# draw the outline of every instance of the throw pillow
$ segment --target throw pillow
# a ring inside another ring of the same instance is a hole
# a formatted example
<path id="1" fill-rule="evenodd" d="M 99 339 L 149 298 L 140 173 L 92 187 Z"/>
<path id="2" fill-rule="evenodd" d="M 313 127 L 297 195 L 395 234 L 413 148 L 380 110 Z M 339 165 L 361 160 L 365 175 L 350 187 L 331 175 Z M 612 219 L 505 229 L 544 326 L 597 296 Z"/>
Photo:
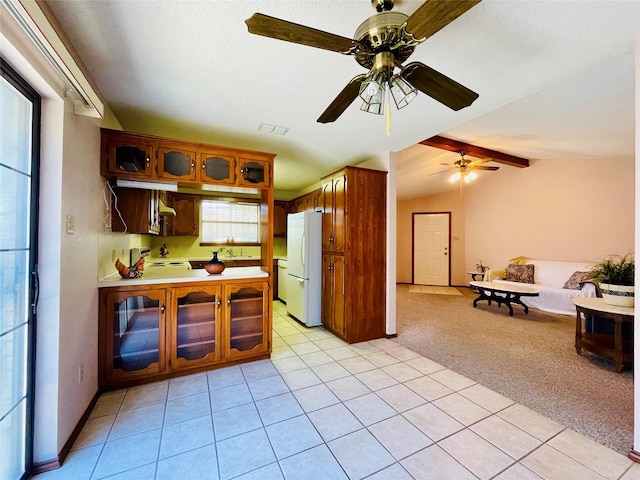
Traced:
<path id="1" fill-rule="evenodd" d="M 524 283 L 534 283 L 534 264 L 519 265 L 521 264 L 508 264 L 506 272 L 506 280 L 509 281 Z"/>
<path id="2" fill-rule="evenodd" d="M 580 290 L 582 287 L 582 283 L 592 281 L 591 273 L 587 272 L 575 271 L 570 277 L 564 284 L 563 289 L 569 289 Z"/>

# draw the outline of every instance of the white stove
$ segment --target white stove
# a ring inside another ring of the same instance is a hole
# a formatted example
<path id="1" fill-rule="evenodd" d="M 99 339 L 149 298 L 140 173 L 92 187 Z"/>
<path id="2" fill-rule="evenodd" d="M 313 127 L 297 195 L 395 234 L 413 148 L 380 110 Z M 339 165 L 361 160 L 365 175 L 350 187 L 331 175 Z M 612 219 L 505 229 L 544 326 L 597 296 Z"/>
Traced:
<path id="1" fill-rule="evenodd" d="M 191 270 L 190 262 L 181 261 L 161 260 L 163 261 L 145 262 L 145 270 L 149 271 L 163 269 L 161 270 L 180 271 Z M 132 248 L 130 251 L 130 265 L 133 265 L 141 257 L 148 257 L 151 249 L 142 247 L 140 248 Z"/>
<path id="2" fill-rule="evenodd" d="M 158 262 L 153 262 L 145 264 L 145 268 L 152 269 L 173 270 L 182 271 L 191 269 L 189 262 L 179 261 L 156 261 Z"/>

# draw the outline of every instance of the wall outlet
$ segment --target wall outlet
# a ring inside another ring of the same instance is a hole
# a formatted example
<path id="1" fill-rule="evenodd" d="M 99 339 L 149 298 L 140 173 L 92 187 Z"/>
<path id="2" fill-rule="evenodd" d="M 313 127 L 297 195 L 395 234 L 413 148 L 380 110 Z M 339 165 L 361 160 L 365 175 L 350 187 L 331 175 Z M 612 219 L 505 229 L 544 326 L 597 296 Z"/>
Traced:
<path id="1" fill-rule="evenodd" d="M 83 382 L 84 376 L 84 371 L 83 364 L 82 364 L 78 366 L 78 382 L 79 384 Z"/>

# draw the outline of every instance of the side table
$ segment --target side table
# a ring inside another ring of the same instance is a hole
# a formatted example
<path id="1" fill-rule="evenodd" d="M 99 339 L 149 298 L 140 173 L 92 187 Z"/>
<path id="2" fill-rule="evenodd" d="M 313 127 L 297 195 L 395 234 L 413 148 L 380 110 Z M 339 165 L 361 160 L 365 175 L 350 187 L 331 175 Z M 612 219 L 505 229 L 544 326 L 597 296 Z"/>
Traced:
<path id="1" fill-rule="evenodd" d="M 606 304 L 602 298 L 572 298 L 573 303 L 576 307 L 576 323 L 575 346 L 577 353 L 580 354 L 582 349 L 613 359 L 616 372 L 622 372 L 624 365 L 633 363 L 633 340 L 624 338 L 622 334 L 622 325 L 625 321 L 634 324 L 634 307 L 623 307 Z M 614 334 L 596 333 L 586 332 L 583 326 L 582 314 L 585 320 L 590 316 L 612 320 L 614 324 Z"/>

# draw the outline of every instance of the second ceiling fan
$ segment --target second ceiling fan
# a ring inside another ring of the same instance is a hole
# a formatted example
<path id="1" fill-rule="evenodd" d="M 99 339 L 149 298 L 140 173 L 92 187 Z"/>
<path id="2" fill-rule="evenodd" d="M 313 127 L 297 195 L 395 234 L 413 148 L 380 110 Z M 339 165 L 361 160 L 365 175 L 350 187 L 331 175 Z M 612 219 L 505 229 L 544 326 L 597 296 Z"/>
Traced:
<path id="1" fill-rule="evenodd" d="M 353 39 L 257 13 L 245 21 L 250 33 L 354 56 L 357 62 L 369 72 L 358 75 L 349 82 L 316 121 L 323 123 L 334 122 L 359 95 L 363 101 L 361 110 L 382 115 L 384 108 L 386 87 L 398 108 L 404 108 L 417 94 L 418 90 L 456 111 L 471 105 L 480 96 L 466 87 L 420 62 L 414 62 L 403 65 L 418 45 L 480 2 L 482 0 L 427 0 L 410 17 L 400 12 L 392 12 L 394 0 L 370 0 L 378 12 L 366 20 L 357 28 Z M 393 73 L 397 67 L 400 73 Z"/>
<path id="2" fill-rule="evenodd" d="M 481 164 L 494 160 L 491 158 L 485 158 L 473 161 L 469 160 L 465 158 L 466 152 L 461 150 L 459 153 L 461 158 L 453 163 L 451 167 L 445 170 L 431 174 L 430 175 L 436 175 L 452 171 L 456 172 L 448 179 L 452 183 L 459 181 L 463 181 L 464 183 L 468 183 L 478 177 L 472 170 L 480 170 L 495 171 L 500 168 L 496 166 L 486 166 Z M 445 162 L 440 165 L 450 165 Z"/>

